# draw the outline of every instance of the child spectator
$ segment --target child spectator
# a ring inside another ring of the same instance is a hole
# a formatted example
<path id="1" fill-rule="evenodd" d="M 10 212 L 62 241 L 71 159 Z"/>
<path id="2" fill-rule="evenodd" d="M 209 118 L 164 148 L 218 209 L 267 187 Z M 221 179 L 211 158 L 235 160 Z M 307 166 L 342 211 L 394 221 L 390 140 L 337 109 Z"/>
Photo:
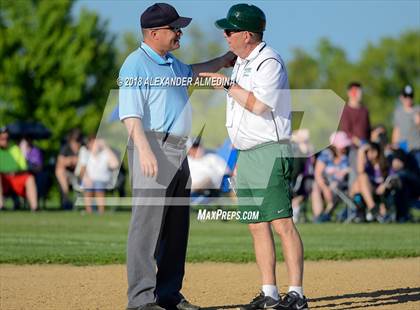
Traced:
<path id="1" fill-rule="evenodd" d="M 381 221 L 386 217 L 385 193 L 386 191 L 385 180 L 388 175 L 389 171 L 388 165 L 383 151 L 379 144 L 371 142 L 360 147 L 358 151 L 357 168 L 357 172 L 358 174 L 356 180 L 353 184 L 352 189 L 353 196 L 361 195 L 367 207 L 366 220 L 370 222 L 376 219 Z M 375 200 L 379 200 L 379 209 Z"/>
<path id="2" fill-rule="evenodd" d="M 111 149 L 106 145 L 105 141 L 101 139 L 97 139 L 93 136 L 90 136 L 88 142 L 88 152 L 80 159 L 81 167 L 81 171 L 80 175 L 82 180 L 82 187 L 84 191 L 85 208 L 87 213 L 92 213 L 92 205 L 93 197 L 95 197 L 97 207 L 100 214 L 103 214 L 105 210 L 105 201 L 104 197 L 106 188 L 109 186 L 112 179 L 112 170 L 119 168 L 119 162 L 117 157 Z"/>
<path id="3" fill-rule="evenodd" d="M 312 205 L 314 221 L 317 222 L 329 221 L 332 212 L 335 206 L 335 201 L 332 188 L 346 189 L 347 185 L 347 177 L 350 170 L 349 162 L 347 154 L 351 141 L 347 135 L 343 131 L 339 131 L 331 135 L 330 140 L 331 146 L 320 153 L 316 161 L 314 174 L 315 180 L 312 191 Z M 323 213 L 323 199 L 326 201 L 327 205 Z"/>

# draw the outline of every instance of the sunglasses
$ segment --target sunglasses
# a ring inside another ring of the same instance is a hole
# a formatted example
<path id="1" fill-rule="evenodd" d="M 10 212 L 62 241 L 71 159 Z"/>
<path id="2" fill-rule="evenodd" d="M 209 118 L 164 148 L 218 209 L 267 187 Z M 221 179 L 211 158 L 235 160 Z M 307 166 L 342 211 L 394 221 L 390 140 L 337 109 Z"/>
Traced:
<path id="1" fill-rule="evenodd" d="M 165 29 L 170 30 L 175 33 L 177 33 L 181 31 L 181 28 L 179 27 L 162 27 L 160 28 L 153 28 L 150 30 L 158 30 Z"/>
<path id="2" fill-rule="evenodd" d="M 224 32 L 226 35 L 226 36 L 230 37 L 232 34 L 233 33 L 243 32 L 245 30 L 230 29 L 225 29 Z"/>

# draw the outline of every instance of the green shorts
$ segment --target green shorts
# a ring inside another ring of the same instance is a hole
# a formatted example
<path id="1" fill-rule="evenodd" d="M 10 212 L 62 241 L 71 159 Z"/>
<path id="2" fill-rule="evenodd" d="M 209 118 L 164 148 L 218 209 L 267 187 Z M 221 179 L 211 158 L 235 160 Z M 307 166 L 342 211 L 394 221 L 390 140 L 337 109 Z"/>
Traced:
<path id="1" fill-rule="evenodd" d="M 237 173 L 236 186 L 239 203 L 238 209 L 244 215 L 253 212 L 258 212 L 258 220 L 254 218 L 250 220 L 245 220 L 246 216 L 242 216 L 240 221 L 244 223 L 249 223 L 270 222 L 276 219 L 292 217 L 291 195 L 290 182 L 293 165 L 292 153 L 290 144 L 270 143 L 266 143 L 245 151 L 239 151 L 239 155 L 237 163 Z M 246 202 L 241 204 L 241 200 Z"/>

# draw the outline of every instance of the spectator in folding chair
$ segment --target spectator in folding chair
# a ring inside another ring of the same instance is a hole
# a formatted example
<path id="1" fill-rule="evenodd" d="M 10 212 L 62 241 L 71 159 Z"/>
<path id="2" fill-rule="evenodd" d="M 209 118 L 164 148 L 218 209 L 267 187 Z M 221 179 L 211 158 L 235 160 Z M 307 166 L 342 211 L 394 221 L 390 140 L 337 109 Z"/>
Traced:
<path id="1" fill-rule="evenodd" d="M 191 183 L 191 194 L 193 201 L 198 202 L 198 201 L 202 202 L 208 199 L 203 200 L 203 196 L 208 198 L 209 197 L 218 195 L 221 183 L 226 170 L 226 163 L 224 159 L 217 154 L 213 153 L 206 153 L 204 148 L 200 144 L 202 139 L 196 139 L 192 144 L 188 152 L 188 161 L 190 169 Z"/>
<path id="2" fill-rule="evenodd" d="M 339 197 L 335 196 L 334 193 L 335 189 L 342 191 L 346 190 L 348 185 L 347 178 L 350 171 L 350 167 L 349 160 L 347 155 L 348 149 L 351 145 L 351 141 L 345 132 L 339 131 L 330 135 L 330 147 L 322 151 L 317 158 L 314 172 L 315 182 L 314 182 L 311 196 L 312 198 L 312 206 L 314 222 L 325 222 L 331 220 L 331 215 L 335 207 Z M 324 199 L 326 203 L 326 207 L 324 211 Z"/>
<path id="3" fill-rule="evenodd" d="M 55 171 L 55 174 L 59 184 L 60 188 L 61 200 L 61 204 L 62 208 L 67 210 L 73 208 L 73 204 L 69 196 L 69 191 L 70 185 L 77 185 L 77 177 L 75 174 L 75 169 L 77 165 L 79 152 L 82 146 L 82 141 L 83 137 L 81 131 L 76 128 L 71 130 L 67 138 L 66 144 L 64 144 L 60 150 L 57 160 Z"/>
<path id="4" fill-rule="evenodd" d="M 28 171 L 34 176 L 38 195 L 38 204 L 40 208 L 41 206 L 39 202 L 42 201 L 43 208 L 45 208 L 48 194 L 52 185 L 52 176 L 53 174 L 49 165 L 44 166 L 43 157 L 43 153 L 41 149 L 34 145 L 31 137 L 23 137 L 19 143 L 19 147 L 24 155 L 28 165 Z"/>
<path id="5" fill-rule="evenodd" d="M 420 203 L 420 187 L 418 186 L 420 183 L 420 174 L 416 165 L 415 159 L 409 157 L 413 154 L 406 154 L 403 150 L 399 149 L 394 151 L 390 173 L 385 182 L 384 188 L 390 191 L 396 208 L 396 221 L 401 223 L 413 220 L 410 211 L 411 207 L 417 207 Z"/>
<path id="6" fill-rule="evenodd" d="M 370 222 L 376 220 L 382 222 L 386 220 L 387 216 L 386 200 L 388 192 L 386 190 L 385 180 L 389 173 L 389 167 L 383 151 L 379 144 L 372 142 L 359 147 L 357 161 L 357 176 L 351 190 L 355 201 L 361 201 L 354 196 L 361 195 L 367 207 L 366 217 L 366 221 Z"/>
<path id="7" fill-rule="evenodd" d="M 312 155 L 313 151 L 313 147 L 310 143 L 309 138 L 309 129 L 300 129 L 293 132 L 291 138 L 294 157 L 291 187 L 292 189 L 292 197 L 293 219 L 294 223 L 303 222 L 307 222 L 305 201 L 307 201 L 311 194 L 314 180 L 314 169 L 315 157 Z"/>
<path id="8" fill-rule="evenodd" d="M 13 194 L 26 198 L 32 211 L 36 211 L 38 207 L 37 191 L 35 181 L 35 179 L 32 174 L 27 171 L 28 169 L 27 163 L 23 153 L 17 145 L 9 143 L 9 135 L 7 127 L 1 127 L 0 130 L 0 210 L 2 210 L 4 206 L 4 197 Z"/>

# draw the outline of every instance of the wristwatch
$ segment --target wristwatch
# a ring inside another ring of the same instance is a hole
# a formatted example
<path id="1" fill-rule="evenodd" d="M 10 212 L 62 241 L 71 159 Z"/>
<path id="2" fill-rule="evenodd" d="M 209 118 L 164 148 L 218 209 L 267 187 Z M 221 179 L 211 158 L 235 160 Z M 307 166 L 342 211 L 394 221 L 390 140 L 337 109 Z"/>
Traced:
<path id="1" fill-rule="evenodd" d="M 224 83 L 223 88 L 226 92 L 229 92 L 229 90 L 233 84 L 231 80 L 230 79 L 228 80 Z"/>

